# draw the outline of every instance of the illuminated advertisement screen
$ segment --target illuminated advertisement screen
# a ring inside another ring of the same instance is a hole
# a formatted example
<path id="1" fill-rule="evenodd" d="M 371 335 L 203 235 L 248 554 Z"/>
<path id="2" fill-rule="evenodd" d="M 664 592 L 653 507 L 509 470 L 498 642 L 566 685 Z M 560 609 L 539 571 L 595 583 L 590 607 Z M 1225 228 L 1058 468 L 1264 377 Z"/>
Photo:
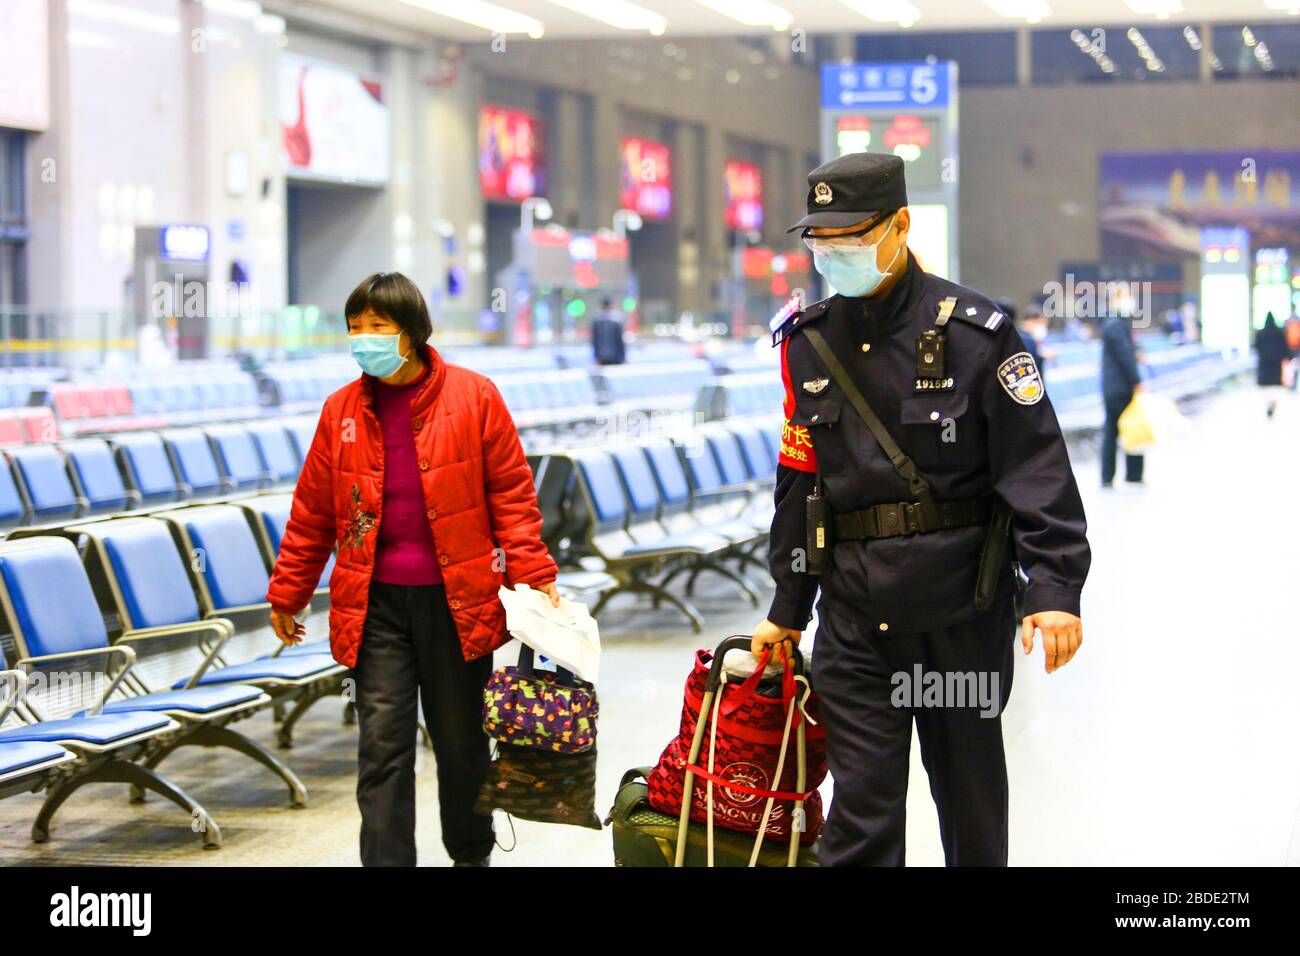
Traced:
<path id="1" fill-rule="evenodd" d="M 892 115 L 850 115 L 837 117 L 835 131 L 836 148 L 838 156 L 858 152 L 889 152 L 904 159 L 906 185 L 919 189 L 935 189 L 941 186 L 942 167 L 939 117 L 923 117 L 910 113 L 900 113 Z"/>
<path id="2" fill-rule="evenodd" d="M 1202 319 L 1201 339 L 1205 347 L 1213 349 L 1235 349 L 1244 351 L 1249 348 L 1249 320 L 1250 297 L 1249 277 L 1244 273 L 1234 274 L 1210 274 L 1202 276 L 1200 312 Z"/>
<path id="3" fill-rule="evenodd" d="M 647 219 L 665 219 L 670 216 L 672 205 L 671 174 L 671 148 L 664 143 L 630 137 L 622 139 L 620 171 L 620 204 L 622 208 L 634 210 Z"/>
<path id="4" fill-rule="evenodd" d="M 1249 231 L 1241 227 L 1203 227 L 1200 232 L 1201 258 L 1201 297 L 1202 341 L 1207 348 L 1249 349 L 1250 309 L 1250 284 Z"/>
<path id="5" fill-rule="evenodd" d="M 278 82 L 282 156 L 285 171 L 290 177 L 338 182 L 381 184 L 389 180 L 389 113 L 381 83 L 340 67 L 285 57 L 280 62 Z"/>
<path id="6" fill-rule="evenodd" d="M 544 126 L 539 119 L 526 112 L 489 105 L 480 108 L 478 142 L 480 183 L 484 197 L 491 200 L 519 201 L 542 194 L 544 190 Z"/>
<path id="7" fill-rule="evenodd" d="M 761 171 L 757 165 L 737 160 L 729 160 L 724 164 L 725 186 L 724 196 L 725 204 L 725 222 L 729 228 L 739 230 L 761 229 L 763 222 Z"/>

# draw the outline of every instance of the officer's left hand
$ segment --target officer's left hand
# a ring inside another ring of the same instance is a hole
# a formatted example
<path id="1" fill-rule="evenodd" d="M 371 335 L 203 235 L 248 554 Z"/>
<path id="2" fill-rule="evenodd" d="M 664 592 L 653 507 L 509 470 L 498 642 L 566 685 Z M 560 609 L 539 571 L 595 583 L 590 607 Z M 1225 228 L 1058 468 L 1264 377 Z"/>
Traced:
<path id="1" fill-rule="evenodd" d="M 1026 655 L 1032 653 L 1035 629 L 1042 631 L 1046 672 L 1050 673 L 1068 663 L 1074 656 L 1082 642 L 1082 623 L 1080 618 L 1068 612 L 1054 611 L 1044 611 L 1024 617 L 1022 624 L 1022 644 Z"/>

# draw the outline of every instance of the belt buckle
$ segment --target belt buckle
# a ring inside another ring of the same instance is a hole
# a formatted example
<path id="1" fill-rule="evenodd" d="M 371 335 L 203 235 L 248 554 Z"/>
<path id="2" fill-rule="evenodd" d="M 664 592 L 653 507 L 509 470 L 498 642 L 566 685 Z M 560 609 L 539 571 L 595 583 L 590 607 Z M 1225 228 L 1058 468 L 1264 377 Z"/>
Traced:
<path id="1" fill-rule="evenodd" d="M 882 504 L 877 507 L 876 511 L 879 535 L 884 538 L 904 533 L 905 523 L 902 510 L 898 504 Z"/>

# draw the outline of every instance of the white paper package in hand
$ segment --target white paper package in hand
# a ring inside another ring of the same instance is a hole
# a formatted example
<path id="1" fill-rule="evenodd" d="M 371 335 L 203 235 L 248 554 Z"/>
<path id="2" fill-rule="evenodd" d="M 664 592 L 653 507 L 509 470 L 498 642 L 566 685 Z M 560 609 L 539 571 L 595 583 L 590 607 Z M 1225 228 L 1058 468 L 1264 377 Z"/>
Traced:
<path id="1" fill-rule="evenodd" d="M 598 626 L 585 604 L 562 598 L 558 607 L 554 607 L 545 593 L 520 583 L 514 588 L 500 587 L 498 593 L 506 612 L 506 627 L 511 636 L 532 648 L 537 653 L 551 659 L 580 678 L 595 684 L 598 678 L 600 651 Z"/>

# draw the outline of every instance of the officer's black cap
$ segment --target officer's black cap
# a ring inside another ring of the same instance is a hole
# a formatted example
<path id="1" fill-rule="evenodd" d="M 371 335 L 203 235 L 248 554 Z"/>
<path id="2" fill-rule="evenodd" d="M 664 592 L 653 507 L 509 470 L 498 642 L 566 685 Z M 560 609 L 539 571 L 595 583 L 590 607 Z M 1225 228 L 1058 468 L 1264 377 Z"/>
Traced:
<path id="1" fill-rule="evenodd" d="M 850 153 L 817 167 L 808 175 L 807 214 L 787 231 L 806 228 L 842 228 L 860 223 L 878 212 L 897 209 L 907 205 L 903 160 L 891 154 L 873 153 Z"/>

